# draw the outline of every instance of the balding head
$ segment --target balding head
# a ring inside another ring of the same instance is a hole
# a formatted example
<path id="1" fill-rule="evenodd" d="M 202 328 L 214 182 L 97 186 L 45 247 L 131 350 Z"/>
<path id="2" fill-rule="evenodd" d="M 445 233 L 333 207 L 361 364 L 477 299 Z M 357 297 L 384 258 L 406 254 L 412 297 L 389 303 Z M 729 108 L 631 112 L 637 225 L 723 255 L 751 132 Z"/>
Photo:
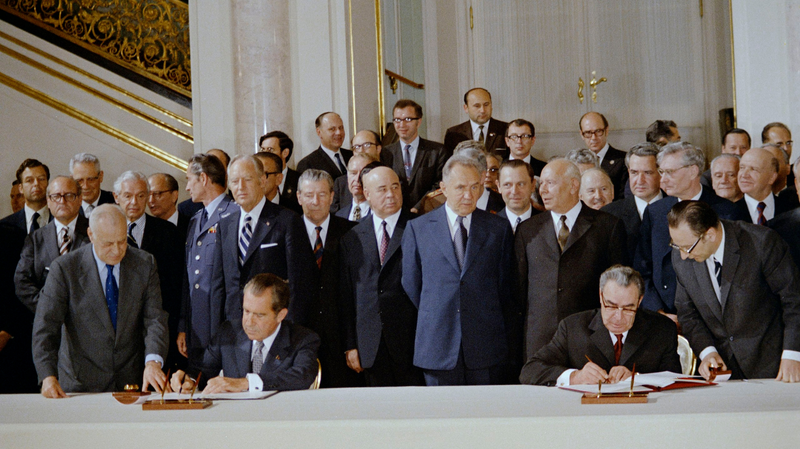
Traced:
<path id="1" fill-rule="evenodd" d="M 399 179 L 396 173 L 391 169 L 387 167 L 377 167 L 369 171 L 362 179 L 364 194 L 372 211 L 378 218 L 384 219 L 398 212 L 402 207 L 402 193 Z"/>
<path id="2" fill-rule="evenodd" d="M 614 188 L 611 180 L 604 170 L 596 168 L 592 168 L 584 172 L 581 178 L 580 199 L 592 209 L 599 210 L 606 205 L 612 202 L 614 198 Z"/>
<path id="3" fill-rule="evenodd" d="M 126 254 L 127 246 L 126 217 L 118 205 L 104 204 L 95 208 L 92 213 L 89 220 L 89 228 L 87 232 L 94 248 L 94 252 L 101 261 L 109 265 L 117 265 Z"/>
<path id="4" fill-rule="evenodd" d="M 777 194 L 786 187 L 787 178 L 791 170 L 789 163 L 790 155 L 782 148 L 775 144 L 767 144 L 761 148 L 771 153 L 776 159 L 778 163 L 778 176 L 773 186 L 773 193 Z"/>
<path id="5" fill-rule="evenodd" d="M 738 185 L 742 192 L 751 197 L 759 201 L 763 200 L 772 193 L 772 187 L 778 176 L 779 167 L 778 160 L 768 151 L 760 148 L 748 150 L 741 158 L 739 166 L 738 179 Z"/>
<path id="6" fill-rule="evenodd" d="M 579 202 L 581 179 L 581 175 L 577 166 L 571 162 L 565 159 L 555 159 L 546 165 L 541 174 L 541 181 L 540 194 L 546 209 L 560 214 L 564 214 L 574 207 Z"/>

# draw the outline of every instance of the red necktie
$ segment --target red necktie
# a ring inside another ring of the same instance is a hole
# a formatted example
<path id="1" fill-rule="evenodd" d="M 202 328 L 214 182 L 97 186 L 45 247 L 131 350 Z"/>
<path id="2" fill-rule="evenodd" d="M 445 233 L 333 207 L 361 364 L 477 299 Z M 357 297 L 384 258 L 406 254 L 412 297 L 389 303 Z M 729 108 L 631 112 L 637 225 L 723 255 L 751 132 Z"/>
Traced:
<path id="1" fill-rule="evenodd" d="M 618 366 L 619 364 L 622 348 L 623 344 L 622 339 L 622 334 L 614 334 L 617 339 L 617 340 L 614 346 L 615 360 L 615 365 L 613 366 Z"/>

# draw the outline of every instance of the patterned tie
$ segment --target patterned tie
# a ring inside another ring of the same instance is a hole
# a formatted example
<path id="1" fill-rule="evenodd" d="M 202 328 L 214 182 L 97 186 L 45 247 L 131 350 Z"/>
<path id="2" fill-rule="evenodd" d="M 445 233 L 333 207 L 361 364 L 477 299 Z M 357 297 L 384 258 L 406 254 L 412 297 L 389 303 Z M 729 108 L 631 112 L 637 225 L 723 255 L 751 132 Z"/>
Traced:
<path id="1" fill-rule="evenodd" d="M 559 229 L 558 236 L 558 242 L 562 252 L 563 252 L 567 242 L 569 235 L 569 230 L 566 224 L 566 215 L 562 215 L 560 218 L 560 223 L 561 225 Z"/>
<path id="2" fill-rule="evenodd" d="M 86 208 L 84 212 L 87 219 L 91 217 L 90 216 L 95 207 L 94 205 L 90 204 L 86 207 Z"/>
<path id="3" fill-rule="evenodd" d="M 39 229 L 39 225 L 38 220 L 40 216 L 39 212 L 34 212 L 33 216 L 32 217 L 32 221 L 29 230 L 29 234 L 30 234 Z"/>
<path id="4" fill-rule="evenodd" d="M 455 251 L 460 270 L 463 270 L 463 268 L 468 237 L 467 232 L 463 224 L 463 216 L 458 216 L 456 220 L 456 229 L 454 237 L 454 243 Z"/>
<path id="5" fill-rule="evenodd" d="M 117 314 L 118 298 L 119 292 L 117 283 L 113 273 L 113 265 L 106 264 L 107 272 L 107 276 L 105 286 L 105 292 L 107 304 L 112 325 L 115 331 L 117 327 Z"/>
<path id="6" fill-rule="evenodd" d="M 135 238 L 132 233 L 134 228 L 135 228 L 136 224 L 135 222 L 131 222 L 128 226 L 128 232 L 127 241 L 130 246 L 137 248 L 139 248 L 138 244 Z"/>
<path id="7" fill-rule="evenodd" d="M 623 335 L 621 334 L 615 334 L 616 339 L 617 338 L 616 342 L 614 346 L 615 360 L 615 366 L 619 365 L 620 358 L 623 345 L 622 339 Z"/>
<path id="8" fill-rule="evenodd" d="M 714 262 L 715 276 L 718 282 L 718 286 L 719 286 L 721 290 L 721 269 L 722 265 L 714 256 L 713 260 Z"/>
<path id="9" fill-rule="evenodd" d="M 411 160 L 410 149 L 411 151 L 411 145 L 406 145 L 404 149 L 404 165 L 406 177 L 408 179 L 410 179 L 412 170 L 413 164 Z"/>
<path id="10" fill-rule="evenodd" d="M 479 132 L 478 141 L 482 142 L 483 143 L 485 139 L 483 131 L 484 125 L 479 125 Z"/>
<path id="11" fill-rule="evenodd" d="M 764 211 L 767 205 L 763 202 L 759 202 L 757 206 L 758 215 L 757 220 L 757 224 L 760 225 L 765 225 L 767 224 L 767 220 L 765 216 L 764 215 Z"/>
<path id="12" fill-rule="evenodd" d="M 323 254 L 323 243 L 321 238 L 321 234 L 322 226 L 315 226 L 316 234 L 316 239 L 313 250 L 317 266 L 321 269 L 322 260 Z"/>
<path id="13" fill-rule="evenodd" d="M 517 217 L 517 218 L 513 227 L 513 232 L 515 233 L 517 228 L 521 222 L 521 217 Z"/>
<path id="14" fill-rule="evenodd" d="M 257 340 L 255 343 L 255 349 L 252 362 L 252 373 L 259 374 L 261 370 L 263 363 L 263 351 L 264 345 L 263 341 Z"/>
<path id="15" fill-rule="evenodd" d="M 361 210 L 360 205 L 356 205 L 353 212 L 353 221 L 359 221 L 361 218 Z"/>
<path id="16" fill-rule="evenodd" d="M 63 227 L 60 232 L 60 247 L 59 245 L 60 254 L 63 255 L 68 252 L 70 247 L 71 239 L 68 233 L 68 227 Z"/>
<path id="17" fill-rule="evenodd" d="M 385 257 L 388 249 L 390 238 L 387 231 L 386 226 L 387 224 L 385 220 L 381 222 L 382 230 L 382 236 L 380 246 L 380 260 L 382 267 L 385 262 Z"/>
<path id="18" fill-rule="evenodd" d="M 339 153 L 337 151 L 334 156 L 336 162 L 341 174 L 346 174 L 347 170 L 344 164 L 343 163 Z"/>
<path id="19" fill-rule="evenodd" d="M 251 225 L 252 217 L 248 215 L 245 218 L 245 223 L 242 229 L 241 234 L 239 241 L 239 259 L 240 265 L 243 265 L 244 261 L 250 241 L 252 237 L 252 227 Z"/>

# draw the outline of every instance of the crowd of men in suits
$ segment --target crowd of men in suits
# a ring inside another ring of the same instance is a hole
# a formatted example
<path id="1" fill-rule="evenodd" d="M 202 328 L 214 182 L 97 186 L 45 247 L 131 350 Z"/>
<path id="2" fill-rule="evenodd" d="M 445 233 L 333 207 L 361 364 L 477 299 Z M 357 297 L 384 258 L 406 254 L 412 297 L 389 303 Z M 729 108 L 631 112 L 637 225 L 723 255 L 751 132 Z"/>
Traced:
<path id="1" fill-rule="evenodd" d="M 767 124 L 762 135 L 763 148 L 752 148 L 748 132 L 734 128 L 723 136 L 721 152 L 706 172 L 706 153 L 681 139 L 675 122 L 659 119 L 647 129 L 646 141 L 624 152 L 608 145 L 609 122 L 601 113 L 589 112 L 579 119 L 579 133 L 587 147 L 544 162 L 533 157 L 535 126 L 523 118 L 506 123 L 492 117 L 491 94 L 477 87 L 465 93 L 463 109 L 470 119 L 447 130 L 443 145 L 418 136 L 422 107 L 409 99 L 396 102 L 392 119 L 398 140 L 384 146 L 377 132 L 361 129 L 344 149 L 345 130 L 340 115 L 326 111 L 315 120 L 320 146 L 289 169 L 294 143 L 287 134 L 274 130 L 259 139 L 260 152 L 230 157 L 219 148 L 195 155 L 188 161 L 187 188 L 191 198 L 178 205 L 178 183 L 171 175 L 124 172 L 113 184 L 113 193 L 99 189 L 104 177 L 97 157 L 80 152 L 69 163 L 70 176 L 51 176 L 48 166 L 31 158 L 20 164 L 10 200 L 21 193 L 24 205 L 0 223 L 3 234 L 2 305 L 0 320 L 0 390 L 61 397 L 70 392 L 119 390 L 130 384 L 175 389 L 192 388 L 197 380 L 208 392 L 308 388 L 321 366 L 321 387 L 589 383 L 618 381 L 630 376 L 634 363 L 639 371 L 682 370 L 676 354 L 677 335 L 683 332 L 700 358 L 699 372 L 708 378 L 713 367 L 730 368 L 736 378 L 774 377 L 789 382 L 800 381 L 800 215 L 790 129 L 779 123 Z"/>

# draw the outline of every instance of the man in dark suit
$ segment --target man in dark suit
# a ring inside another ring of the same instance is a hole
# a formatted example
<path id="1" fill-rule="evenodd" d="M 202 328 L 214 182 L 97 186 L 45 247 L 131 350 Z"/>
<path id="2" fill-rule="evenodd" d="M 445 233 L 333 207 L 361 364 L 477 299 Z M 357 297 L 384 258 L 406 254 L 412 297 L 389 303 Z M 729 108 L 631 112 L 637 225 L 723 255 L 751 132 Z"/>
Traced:
<path id="1" fill-rule="evenodd" d="M 171 385 L 174 391 L 192 391 L 199 372 L 203 374 L 200 384 L 205 394 L 228 392 L 308 389 L 314 381 L 317 371 L 317 349 L 320 343 L 319 337 L 310 330 L 286 320 L 289 304 L 289 288 L 286 282 L 274 274 L 263 273 L 255 275 L 246 285 L 243 294 L 243 317 L 235 321 L 226 321 L 212 343 L 206 350 L 201 363 L 190 368 L 189 373 L 194 379 L 180 370 L 172 376 Z M 221 369 L 224 375 L 219 375 Z"/>
<path id="2" fill-rule="evenodd" d="M 359 221 L 370 213 L 370 207 L 364 195 L 360 180 L 361 171 L 368 166 L 374 165 L 378 163 L 371 155 L 365 153 L 361 153 L 353 156 L 349 162 L 347 175 L 336 179 L 334 183 L 334 202 L 338 204 L 335 214 L 338 217 L 355 222 Z M 332 205 L 331 210 L 336 206 Z"/>
<path id="3" fill-rule="evenodd" d="M 20 187 L 20 182 L 15 178 L 12 183 L 12 187 L 10 191 L 10 204 L 12 209 L 12 213 L 15 213 L 23 209 L 25 203 L 25 199 Z"/>
<path id="4" fill-rule="evenodd" d="M 354 154 L 361 153 L 367 153 L 377 160 L 383 165 L 389 167 L 393 167 L 393 156 L 391 152 L 383 150 L 380 137 L 377 133 L 371 130 L 362 130 L 355 134 L 351 139 L 351 148 Z"/>
<path id="5" fill-rule="evenodd" d="M 709 173 L 710 173 L 709 183 L 703 185 L 712 188 L 717 195 L 732 202 L 736 203 L 743 199 L 743 194 L 739 188 L 737 179 L 739 170 L 740 156 L 733 154 L 721 154 L 711 161 Z"/>
<path id="6" fill-rule="evenodd" d="M 772 144 L 784 151 L 787 157 L 786 164 L 788 164 L 791 159 L 793 148 L 793 144 L 791 130 L 784 124 L 780 122 L 772 122 L 764 126 L 761 135 L 762 143 L 765 147 L 770 144 Z M 786 183 L 781 182 L 778 186 L 781 190 L 786 185 L 790 185 L 794 184 L 794 175 L 792 170 L 788 170 L 786 174 L 787 178 Z"/>
<path id="7" fill-rule="evenodd" d="M 418 133 L 419 124 L 423 114 L 421 106 L 414 101 L 402 99 L 396 103 L 393 110 L 393 120 L 400 140 L 388 146 L 384 149 L 392 154 L 393 162 L 392 167 L 403 183 L 407 184 L 407 190 L 404 196 L 403 203 L 409 205 L 414 205 L 428 192 L 437 188 L 442 176 L 442 169 L 449 153 L 445 152 L 441 144 L 421 138 Z"/>
<path id="8" fill-rule="evenodd" d="M 745 194 L 742 203 L 748 210 L 752 223 L 766 225 L 768 221 L 778 215 L 791 209 L 797 201 L 797 197 L 792 195 L 782 196 L 773 195 L 773 186 L 777 178 L 780 166 L 778 161 L 769 151 L 759 148 L 748 150 L 741 158 L 737 181 L 740 189 Z"/>
<path id="9" fill-rule="evenodd" d="M 669 143 L 680 141 L 682 140 L 676 123 L 671 120 L 657 120 L 648 126 L 645 134 L 646 142 L 655 145 L 658 149 Z"/>
<path id="10" fill-rule="evenodd" d="M 148 177 L 149 193 L 147 204 L 151 214 L 155 217 L 168 221 L 177 227 L 179 236 L 181 242 L 185 242 L 189 223 L 191 217 L 180 213 L 177 209 L 178 192 L 179 186 L 177 181 L 172 175 L 165 173 L 156 173 Z"/>
<path id="11" fill-rule="evenodd" d="M 417 310 L 402 287 L 402 253 L 400 245 L 410 215 L 402 211 L 402 190 L 398 176 L 389 167 L 378 167 L 363 176 L 365 194 L 372 207 L 372 219 L 364 220 L 342 237 L 340 244 L 341 281 L 340 290 L 342 317 L 340 321 L 346 350 L 347 365 L 356 372 L 363 372 L 368 386 L 409 386 L 424 385 L 422 371 L 413 365 L 415 332 L 417 323 Z"/>
<path id="12" fill-rule="evenodd" d="M 88 392 L 121 391 L 125 385 L 142 383 L 143 392 L 151 385 L 159 392 L 166 386 L 167 380 L 162 368 L 167 349 L 167 317 L 162 309 L 156 263 L 152 254 L 127 246 L 125 217 L 116 205 L 100 205 L 92 213 L 88 235 L 92 243 L 53 260 L 47 280 L 39 296 L 33 331 L 33 355 L 43 395 L 49 398 L 64 398 L 67 392 Z M 62 332 L 68 337 L 64 350 L 66 359 L 71 361 L 71 370 L 65 370 L 59 361 Z"/>
<path id="13" fill-rule="evenodd" d="M 284 199 L 280 192 L 279 187 L 282 181 L 282 160 L 276 154 L 261 151 L 254 155 L 261 161 L 264 168 L 264 174 L 266 178 L 265 191 L 265 196 L 267 201 L 277 204 L 288 209 Z"/>
<path id="14" fill-rule="evenodd" d="M 701 361 L 698 372 L 707 379 L 710 367 L 723 367 L 732 370 L 732 378 L 745 379 L 774 377 L 785 382 L 800 382 L 800 272 L 792 260 L 788 247 L 776 232 L 764 226 L 721 220 L 709 204 L 699 201 L 687 201 L 676 204 L 668 214 L 669 231 L 673 247 L 672 257 L 678 283 L 675 301 L 680 321 L 686 336 Z"/>
<path id="15" fill-rule="evenodd" d="M 225 167 L 218 158 L 205 154 L 195 154 L 189 161 L 187 172 L 187 189 L 191 196 L 190 200 L 204 206 L 191 218 L 185 245 L 185 257 L 186 263 L 182 280 L 181 310 L 178 328 L 177 346 L 181 354 L 188 358 L 189 364 L 198 363 L 202 358 L 205 349 L 226 319 L 225 288 L 221 264 L 221 241 L 218 223 L 221 217 L 230 214 L 238 208 L 225 193 L 227 185 Z"/>
<path id="16" fill-rule="evenodd" d="M 180 317 L 182 268 L 184 264 L 182 241 L 175 226 L 165 220 L 145 214 L 146 203 L 149 196 L 149 186 L 146 178 L 141 172 L 126 171 L 118 177 L 114 184 L 114 197 L 127 218 L 128 241 L 129 245 L 143 250 L 153 255 L 156 261 L 159 276 L 162 308 L 168 313 L 168 327 L 169 351 L 166 363 L 169 369 L 178 363 L 181 367 L 185 362 L 177 348 L 178 323 Z"/>
<path id="17" fill-rule="evenodd" d="M 106 191 L 101 189 L 104 173 L 101 168 L 99 159 L 95 155 L 88 153 L 78 153 L 73 156 L 69 163 L 69 168 L 71 176 L 76 180 L 81 187 L 82 195 L 82 201 L 80 213 L 88 219 L 93 209 L 102 204 L 115 204 L 112 192 Z"/>
<path id="18" fill-rule="evenodd" d="M 491 94 L 485 89 L 477 87 L 465 92 L 463 110 L 470 116 L 468 121 L 447 129 L 444 140 L 444 149 L 447 156 L 452 155 L 455 148 L 461 141 L 473 140 L 482 142 L 488 151 L 499 154 L 504 158 L 508 158 L 508 151 L 504 144 L 504 139 L 508 123 L 492 118 L 492 103 Z"/>
<path id="19" fill-rule="evenodd" d="M 796 208 L 788 212 L 782 214 L 776 217 L 768 223 L 769 227 L 777 231 L 780 236 L 787 242 L 795 264 L 800 267 L 800 235 L 797 231 L 800 227 L 800 209 Z M 796 175 L 800 174 L 800 164 L 794 164 L 795 186 L 800 186 L 800 177 Z"/>
<path id="20" fill-rule="evenodd" d="M 289 319 L 299 324 L 307 323 L 309 310 L 316 287 L 312 273 L 315 268 L 313 254 L 303 230 L 304 226 L 300 216 L 282 207 L 266 201 L 264 194 L 266 182 L 262 163 L 253 155 L 239 155 L 233 159 L 228 171 L 229 186 L 240 209 L 221 217 L 218 227 L 222 241 L 220 253 L 226 292 L 225 308 L 227 318 L 232 322 L 241 317 L 242 305 L 242 290 L 247 282 L 258 273 L 271 273 L 288 280 L 292 297 L 289 309 Z"/>
<path id="21" fill-rule="evenodd" d="M 625 196 L 625 187 L 628 181 L 628 173 L 624 164 L 625 152 L 616 149 L 610 146 L 607 141 L 609 126 L 607 119 L 602 114 L 595 112 L 590 112 L 583 115 L 579 122 L 579 128 L 581 136 L 589 150 L 593 151 L 597 155 L 600 160 L 600 168 L 606 171 L 613 183 L 615 188 L 615 198 L 620 199 Z"/>
<path id="22" fill-rule="evenodd" d="M 546 163 L 533 157 L 531 150 L 535 142 L 535 129 L 532 123 L 522 118 L 511 121 L 508 125 L 505 137 L 505 142 L 509 150 L 508 160 L 521 160 L 529 164 L 532 168 L 535 176 L 539 176 Z"/>
<path id="23" fill-rule="evenodd" d="M 0 394 L 17 393 L 35 393 L 39 391 L 36 372 L 32 361 L 31 342 L 33 315 L 16 297 L 15 292 L 14 273 L 26 236 L 23 230 L 13 225 L 6 223 L 0 223 L 0 233 L 4 236 L 0 241 L 0 254 L 6 254 L 0 260 Z"/>
<path id="24" fill-rule="evenodd" d="M 670 239 L 666 218 L 669 211 L 678 201 L 697 200 L 707 202 L 722 218 L 734 220 L 749 220 L 749 215 L 745 209 L 719 197 L 710 189 L 702 187 L 699 179 L 705 164 L 705 156 L 701 150 L 687 142 L 677 142 L 663 146 L 658 155 L 658 164 L 661 177 L 660 185 L 668 196 L 648 206 L 643 215 L 639 241 L 633 267 L 645 278 L 646 289 L 642 305 L 645 309 L 664 313 L 677 323 L 677 311 L 674 304 L 676 283 L 671 254 Z"/>
<path id="25" fill-rule="evenodd" d="M 50 177 L 49 167 L 34 159 L 26 159 L 19 167 L 16 172 L 16 177 L 20 184 L 25 201 L 23 209 L 0 220 L 0 222 L 16 226 L 27 234 L 32 233 L 53 219 L 47 207 L 46 196 L 46 190 Z"/>
<path id="26" fill-rule="evenodd" d="M 443 171 L 442 189 L 447 200 L 444 206 L 407 223 L 402 242 L 403 263 L 402 272 L 402 286 L 419 311 L 415 342 L 414 365 L 422 368 L 427 385 L 467 385 L 498 384 L 508 380 L 516 341 L 514 321 L 519 317 L 511 293 L 513 280 L 513 234 L 506 220 L 476 209 L 476 203 L 482 189 L 482 165 L 472 158 L 457 153 L 448 160 Z"/>
<path id="27" fill-rule="evenodd" d="M 625 225 L 627 237 L 628 260 L 633 260 L 635 255 L 636 247 L 639 241 L 639 232 L 641 224 L 641 219 L 647 206 L 663 198 L 660 188 L 660 181 L 661 177 L 658 171 L 657 159 L 658 149 L 653 143 L 641 143 L 633 146 L 627 154 L 625 161 L 629 175 L 629 183 L 632 195 L 609 204 L 601 209 L 619 218 Z"/>
<path id="28" fill-rule="evenodd" d="M 360 377 L 347 368 L 344 355 L 345 348 L 342 343 L 339 329 L 340 315 L 339 295 L 340 279 L 339 264 L 340 238 L 356 224 L 344 218 L 331 215 L 329 210 L 333 195 L 333 181 L 327 173 L 321 170 L 309 169 L 300 176 L 298 188 L 298 200 L 304 211 L 303 222 L 307 237 L 307 243 L 312 249 L 318 269 L 315 273 L 317 277 L 318 289 L 310 306 L 309 327 L 320 336 L 319 357 L 323 372 L 322 387 L 348 387 L 359 386 Z M 350 161 L 351 166 L 360 155 L 356 154 Z"/>
<path id="29" fill-rule="evenodd" d="M 633 369 L 642 373 L 667 371 L 681 373 L 681 366 L 677 351 L 677 329 L 671 320 L 656 313 L 639 309 L 644 290 L 644 283 L 639 273 L 629 267 L 615 266 L 605 271 L 600 277 L 600 309 L 581 312 L 570 316 L 559 323 L 558 329 L 553 339 L 530 359 L 523 368 L 520 378 L 522 384 L 556 385 L 560 386 L 586 384 L 595 384 L 599 382 L 616 383 L 630 377 Z"/>
<path id="30" fill-rule="evenodd" d="M 496 215 L 508 219 L 514 233 L 521 223 L 541 212 L 533 207 L 531 199 L 535 181 L 533 168 L 527 163 L 518 159 L 511 159 L 501 163 L 499 175 L 499 185 L 505 207 Z"/>
<path id="31" fill-rule="evenodd" d="M 515 245 L 518 264 L 518 302 L 527 308 L 525 319 L 525 346 L 524 360 L 530 359 L 537 351 L 551 340 L 560 321 L 574 313 L 598 308 L 599 300 L 597 287 L 601 274 L 610 266 L 626 263 L 625 234 L 624 224 L 614 216 L 585 206 L 579 201 L 580 175 L 578 167 L 565 159 L 558 159 L 549 163 L 542 172 L 540 193 L 547 211 L 524 222 L 517 228 Z"/>
<path id="32" fill-rule="evenodd" d="M 333 179 L 346 174 L 346 166 L 353 153 L 349 150 L 341 148 L 345 137 L 344 125 L 340 116 L 334 112 L 325 112 L 315 119 L 316 132 L 320 140 L 320 147 L 302 159 L 297 165 L 297 170 L 300 174 L 307 169 L 311 168 L 318 169 L 328 172 Z"/>
<path id="33" fill-rule="evenodd" d="M 202 203 L 194 201 L 190 198 L 180 203 L 179 203 L 177 208 L 180 213 L 190 217 L 194 216 L 198 211 L 204 208 Z M 230 161 L 230 157 L 223 149 L 211 149 L 206 152 L 207 155 L 217 158 L 223 165 L 226 170 Z M 228 197 L 232 199 L 229 193 Z"/>
<path id="34" fill-rule="evenodd" d="M 779 198 L 783 196 L 782 201 L 786 201 L 785 205 L 789 210 L 800 206 L 800 202 L 797 201 L 797 191 L 795 187 L 794 175 L 792 167 L 790 164 L 790 156 L 788 152 L 781 147 L 774 144 L 765 144 L 762 148 L 772 154 L 778 161 L 779 166 L 778 177 L 772 187 L 772 191 L 775 196 Z"/>
<path id="35" fill-rule="evenodd" d="M 294 145 L 292 139 L 285 133 L 281 131 L 272 131 L 260 137 L 259 142 L 260 151 L 276 154 L 281 158 L 282 164 L 282 179 L 279 186 L 279 190 L 281 197 L 280 204 L 299 214 L 303 212 L 297 200 L 296 192 L 299 176 L 298 172 L 288 167 L 289 160 L 291 159 Z"/>

